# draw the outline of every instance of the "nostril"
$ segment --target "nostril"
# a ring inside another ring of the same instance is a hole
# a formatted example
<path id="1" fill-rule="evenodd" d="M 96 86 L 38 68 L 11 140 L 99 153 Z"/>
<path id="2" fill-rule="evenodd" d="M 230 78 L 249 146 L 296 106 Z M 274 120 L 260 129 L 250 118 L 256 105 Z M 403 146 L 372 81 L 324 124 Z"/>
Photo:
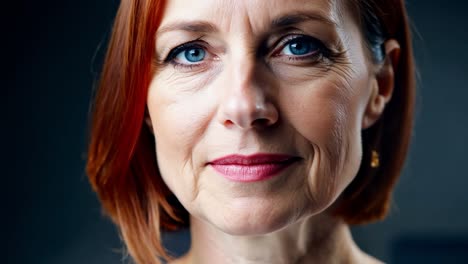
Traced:
<path id="1" fill-rule="evenodd" d="M 258 119 L 257 119 L 252 122 L 252 126 L 255 127 L 265 127 L 271 125 L 272 121 L 266 118 L 260 118 Z"/>
<path id="2" fill-rule="evenodd" d="M 231 126 L 235 124 L 230 120 L 225 120 L 224 123 L 225 126 Z"/>

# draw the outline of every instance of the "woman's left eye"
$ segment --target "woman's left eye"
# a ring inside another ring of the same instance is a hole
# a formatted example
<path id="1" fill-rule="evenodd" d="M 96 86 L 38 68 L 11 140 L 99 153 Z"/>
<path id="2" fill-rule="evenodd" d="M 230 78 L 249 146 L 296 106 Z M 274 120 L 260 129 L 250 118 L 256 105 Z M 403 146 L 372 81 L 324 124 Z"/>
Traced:
<path id="1" fill-rule="evenodd" d="M 310 55 L 314 55 L 322 51 L 322 46 L 319 41 L 311 37 L 305 36 L 296 36 L 291 38 L 287 38 L 282 44 L 280 44 L 283 48 L 275 55 L 281 55 L 301 57 Z"/>

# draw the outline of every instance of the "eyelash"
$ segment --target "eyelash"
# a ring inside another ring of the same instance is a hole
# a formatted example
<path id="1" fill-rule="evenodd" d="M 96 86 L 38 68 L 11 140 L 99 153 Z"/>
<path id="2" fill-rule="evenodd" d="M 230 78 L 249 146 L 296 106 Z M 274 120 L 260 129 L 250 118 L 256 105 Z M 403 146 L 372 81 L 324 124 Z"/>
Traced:
<path id="1" fill-rule="evenodd" d="M 276 57 L 285 56 L 278 53 L 282 52 L 288 45 L 289 45 L 297 41 L 305 41 L 315 46 L 316 49 L 310 53 L 303 55 L 298 55 L 288 56 L 287 60 L 298 61 L 302 61 L 309 60 L 312 62 L 319 62 L 325 58 L 331 58 L 331 50 L 326 47 L 321 41 L 313 37 L 307 35 L 299 34 L 294 35 L 289 35 L 279 40 L 274 46 L 279 48 L 272 50 L 274 51 L 270 55 Z"/>
<path id="2" fill-rule="evenodd" d="M 304 61 L 309 60 L 314 63 L 318 63 L 325 59 L 333 61 L 334 53 L 319 40 L 311 36 L 300 34 L 294 34 L 292 35 L 287 35 L 275 43 L 274 47 L 279 47 L 272 50 L 274 51 L 268 54 L 273 57 L 282 57 L 279 53 L 285 49 L 290 44 L 294 41 L 301 40 L 307 41 L 316 47 L 316 51 L 314 51 L 310 54 L 302 55 L 292 55 L 294 56 L 287 55 L 289 61 Z M 172 64 L 175 68 L 179 68 L 179 67 L 190 70 L 203 65 L 205 63 L 206 59 L 198 63 L 190 63 L 188 64 L 177 62 L 176 57 L 183 52 L 192 49 L 204 49 L 206 56 L 212 56 L 205 46 L 208 44 L 196 38 L 196 40 L 185 43 L 172 49 L 164 60 L 164 64 Z"/>
<path id="3" fill-rule="evenodd" d="M 175 67 L 182 67 L 190 69 L 191 69 L 198 66 L 204 62 L 188 64 L 180 63 L 179 63 L 175 60 L 178 55 L 186 51 L 194 48 L 201 49 L 205 50 L 206 53 L 207 54 L 211 54 L 210 53 L 206 51 L 208 49 L 204 46 L 208 44 L 206 44 L 198 39 L 197 40 L 191 41 L 178 46 L 171 50 L 167 56 L 164 60 L 164 64 L 172 63 Z"/>

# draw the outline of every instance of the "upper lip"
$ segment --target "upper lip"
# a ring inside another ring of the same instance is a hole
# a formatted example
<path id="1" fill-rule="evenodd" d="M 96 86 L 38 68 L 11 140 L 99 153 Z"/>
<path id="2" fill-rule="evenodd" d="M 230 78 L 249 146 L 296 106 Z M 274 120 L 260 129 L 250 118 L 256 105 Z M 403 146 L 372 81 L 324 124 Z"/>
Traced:
<path id="1" fill-rule="evenodd" d="M 229 155 L 216 159 L 212 161 L 208 162 L 208 164 L 215 165 L 244 165 L 246 166 L 251 165 L 255 165 L 277 163 L 282 163 L 296 161 L 302 158 L 286 154 L 279 154 L 261 153 L 250 155 L 241 155 L 237 154 Z"/>

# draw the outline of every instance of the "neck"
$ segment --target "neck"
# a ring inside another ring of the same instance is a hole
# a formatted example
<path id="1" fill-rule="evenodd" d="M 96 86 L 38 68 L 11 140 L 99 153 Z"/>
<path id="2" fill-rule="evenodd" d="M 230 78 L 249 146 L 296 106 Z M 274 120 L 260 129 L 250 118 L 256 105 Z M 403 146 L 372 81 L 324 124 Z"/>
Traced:
<path id="1" fill-rule="evenodd" d="M 367 260 L 352 239 L 348 225 L 324 214 L 307 218 L 275 232 L 258 236 L 235 236 L 224 233 L 210 224 L 191 217 L 191 223 L 192 247 L 184 259 L 189 263 L 199 264 L 208 263 L 269 263 L 276 264 L 323 263 L 361 263 Z"/>

